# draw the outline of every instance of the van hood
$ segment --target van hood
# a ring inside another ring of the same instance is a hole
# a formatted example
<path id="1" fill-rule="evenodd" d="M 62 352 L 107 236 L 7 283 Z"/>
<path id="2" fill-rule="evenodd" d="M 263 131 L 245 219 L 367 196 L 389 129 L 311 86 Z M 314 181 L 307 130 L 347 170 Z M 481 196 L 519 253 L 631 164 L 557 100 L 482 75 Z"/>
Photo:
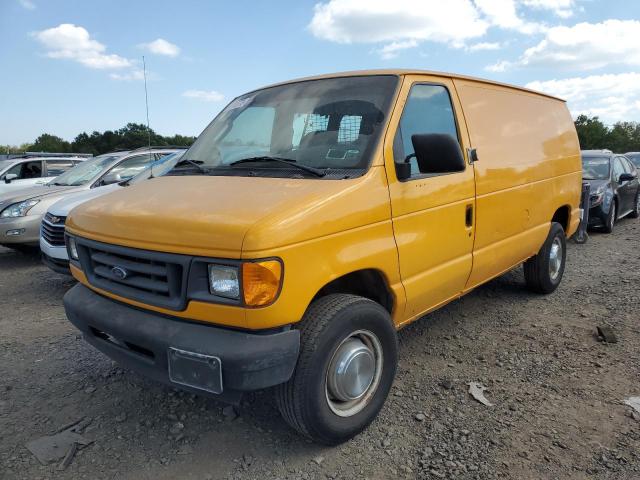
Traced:
<path id="1" fill-rule="evenodd" d="M 77 206 L 87 201 L 118 190 L 124 188 L 117 183 L 108 185 L 77 192 L 71 192 L 55 203 L 49 208 L 48 212 L 55 216 L 66 217 L 71 210 Z"/>
<path id="2" fill-rule="evenodd" d="M 66 224 L 70 232 L 90 239 L 138 248 L 194 255 L 240 258 L 243 252 L 269 249 L 302 241 L 389 218 L 389 207 L 384 170 L 373 166 L 365 177 L 345 180 L 293 179 L 253 177 L 199 176 L 174 176 L 151 179 L 138 185 L 127 187 L 81 204 L 70 212 Z"/>

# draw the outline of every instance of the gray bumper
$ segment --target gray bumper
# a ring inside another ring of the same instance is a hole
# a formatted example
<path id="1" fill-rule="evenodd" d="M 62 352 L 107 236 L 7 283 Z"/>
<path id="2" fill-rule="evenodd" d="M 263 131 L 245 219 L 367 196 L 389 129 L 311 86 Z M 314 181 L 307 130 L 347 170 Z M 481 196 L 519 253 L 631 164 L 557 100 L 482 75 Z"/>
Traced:
<path id="1" fill-rule="evenodd" d="M 224 391 L 219 399 L 234 402 L 239 398 L 241 392 L 261 389 L 286 382 L 291 376 L 296 365 L 299 349 L 300 339 L 299 330 L 253 332 L 239 331 L 192 322 L 138 309 L 106 298 L 79 284 L 68 291 L 64 298 L 64 305 L 69 320 L 83 333 L 86 340 L 98 349 L 121 364 L 155 380 L 180 388 L 210 395 L 203 391 L 175 384 L 169 379 L 167 351 L 171 347 L 217 357 L 221 360 Z"/>

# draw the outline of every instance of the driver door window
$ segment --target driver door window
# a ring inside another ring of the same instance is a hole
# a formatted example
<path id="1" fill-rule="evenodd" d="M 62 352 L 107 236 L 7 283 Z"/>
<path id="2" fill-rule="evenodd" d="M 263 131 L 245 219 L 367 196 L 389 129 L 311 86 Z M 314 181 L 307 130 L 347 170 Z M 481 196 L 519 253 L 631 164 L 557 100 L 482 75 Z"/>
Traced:
<path id="1" fill-rule="evenodd" d="M 407 156 L 415 153 L 411 138 L 415 134 L 448 134 L 458 140 L 458 133 L 452 103 L 447 89 L 442 85 L 417 84 L 412 87 L 403 112 L 399 127 L 395 135 L 393 148 L 395 162 L 403 162 Z M 414 156 L 410 161 L 411 167 L 411 179 L 423 176 L 419 170 L 417 161 Z"/>

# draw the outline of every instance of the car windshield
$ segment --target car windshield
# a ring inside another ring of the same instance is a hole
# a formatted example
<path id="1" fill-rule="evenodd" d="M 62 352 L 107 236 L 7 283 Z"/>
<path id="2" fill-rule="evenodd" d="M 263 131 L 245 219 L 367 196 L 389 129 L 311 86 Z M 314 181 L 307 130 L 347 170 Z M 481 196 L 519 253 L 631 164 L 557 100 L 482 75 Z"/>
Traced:
<path id="1" fill-rule="evenodd" d="M 625 155 L 628 159 L 629 158 L 636 167 L 636 168 L 640 168 L 640 153 L 629 153 Z"/>
<path id="2" fill-rule="evenodd" d="M 180 165 L 196 174 L 229 174 L 231 169 L 236 175 L 305 176 L 323 169 L 336 170 L 344 176 L 359 175 L 368 167 L 373 150 L 382 130 L 398 80 L 395 75 L 332 78 L 298 82 L 259 90 L 237 98 L 228 105 L 203 132 L 184 156 Z"/>
<path id="3" fill-rule="evenodd" d="M 120 155 L 109 154 L 105 154 L 83 162 L 57 177 L 50 182 L 50 185 L 63 186 L 79 186 L 87 184 L 97 176 L 101 175 L 111 164 L 114 160 L 120 157 Z"/>
<path id="4" fill-rule="evenodd" d="M 136 184 L 143 181 L 147 180 L 152 177 L 159 177 L 164 175 L 175 167 L 180 158 L 184 155 L 185 151 L 183 150 L 166 155 L 154 163 L 143 171 L 132 178 L 128 183 L 130 185 Z"/>
<path id="5" fill-rule="evenodd" d="M 609 179 L 610 163 L 610 159 L 607 157 L 585 157 L 582 159 L 583 169 L 583 178 L 586 180 L 600 180 Z"/>
<path id="6" fill-rule="evenodd" d="M 5 170 L 9 167 L 15 163 L 15 160 L 0 160 L 0 174 L 4 173 L 4 169 Z"/>

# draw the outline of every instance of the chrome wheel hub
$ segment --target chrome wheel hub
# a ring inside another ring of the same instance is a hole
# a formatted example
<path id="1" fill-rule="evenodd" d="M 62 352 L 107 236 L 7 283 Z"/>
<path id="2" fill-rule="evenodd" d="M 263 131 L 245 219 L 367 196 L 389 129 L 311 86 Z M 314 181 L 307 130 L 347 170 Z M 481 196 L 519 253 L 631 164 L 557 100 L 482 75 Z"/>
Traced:
<path id="1" fill-rule="evenodd" d="M 556 280 L 560 273 L 562 265 L 562 255 L 563 257 L 562 244 L 560 238 L 556 237 L 553 241 L 550 249 L 549 268 L 549 273 L 552 280 Z"/>
<path id="2" fill-rule="evenodd" d="M 334 413 L 344 417 L 353 415 L 359 412 L 369 403 L 379 384 L 382 371 L 382 347 L 378 338 L 370 331 L 361 330 L 353 333 L 343 340 L 334 352 L 326 374 L 326 397 L 329 406 Z"/>

